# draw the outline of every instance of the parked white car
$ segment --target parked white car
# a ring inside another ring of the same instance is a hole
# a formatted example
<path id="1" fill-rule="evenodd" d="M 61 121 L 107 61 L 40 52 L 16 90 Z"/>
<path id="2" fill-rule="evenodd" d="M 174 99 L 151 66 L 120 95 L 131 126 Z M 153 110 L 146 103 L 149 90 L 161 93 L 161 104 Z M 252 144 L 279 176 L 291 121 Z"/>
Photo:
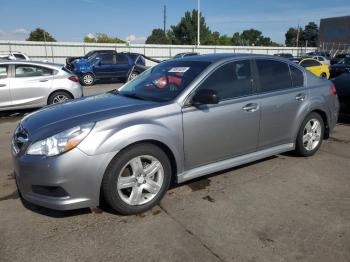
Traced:
<path id="1" fill-rule="evenodd" d="M 31 60 L 26 54 L 19 52 L 0 52 L 0 60 L 24 60 L 28 61 Z"/>
<path id="2" fill-rule="evenodd" d="M 36 108 L 52 104 L 64 102 L 71 99 L 79 98 L 83 96 L 83 90 L 78 78 L 70 71 L 61 65 L 41 62 L 15 61 L 2 61 L 0 64 L 0 110 L 5 110 L 31 108 Z"/>
<path id="3" fill-rule="evenodd" d="M 326 57 L 322 56 L 312 56 L 312 58 L 318 60 L 320 63 L 325 64 L 328 66 L 330 66 L 330 59 L 329 61 Z"/>

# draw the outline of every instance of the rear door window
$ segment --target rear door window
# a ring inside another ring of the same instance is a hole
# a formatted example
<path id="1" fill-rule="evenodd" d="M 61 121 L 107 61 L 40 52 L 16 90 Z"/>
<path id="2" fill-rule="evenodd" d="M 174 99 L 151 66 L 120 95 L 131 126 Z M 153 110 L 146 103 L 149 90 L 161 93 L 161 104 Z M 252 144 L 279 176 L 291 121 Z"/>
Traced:
<path id="1" fill-rule="evenodd" d="M 15 68 L 15 77 L 18 78 L 25 77 L 29 77 L 48 76 L 53 75 L 53 70 L 48 68 L 38 66 L 24 65 L 16 65 Z"/>
<path id="2" fill-rule="evenodd" d="M 283 62 L 279 61 L 264 59 L 257 59 L 256 62 L 259 77 L 260 81 L 260 86 L 261 92 L 270 92 L 280 90 L 287 89 L 292 87 L 292 81 L 290 73 L 288 64 Z"/>
<path id="3" fill-rule="evenodd" d="M 116 63 L 119 64 L 128 64 L 128 59 L 127 55 L 123 54 L 117 54 L 116 57 Z"/>
<path id="4" fill-rule="evenodd" d="M 252 78 L 250 60 L 241 60 L 243 61 L 231 62 L 224 65 L 219 68 L 208 77 L 201 85 L 198 89 L 207 89 L 216 90 L 217 94 L 220 101 L 230 99 L 251 95 L 253 93 L 252 84 Z"/>
<path id="5" fill-rule="evenodd" d="M 292 83 L 293 87 L 300 87 L 304 85 L 304 76 L 303 72 L 294 66 L 290 65 L 290 70 L 292 79 Z"/>

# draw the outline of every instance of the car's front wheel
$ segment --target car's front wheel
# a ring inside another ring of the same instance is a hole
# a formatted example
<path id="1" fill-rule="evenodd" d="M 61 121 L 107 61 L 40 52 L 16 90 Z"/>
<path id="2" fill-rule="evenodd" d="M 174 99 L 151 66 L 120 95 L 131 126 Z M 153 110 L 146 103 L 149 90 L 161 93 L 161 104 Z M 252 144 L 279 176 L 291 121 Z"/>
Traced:
<path id="1" fill-rule="evenodd" d="M 112 161 L 107 169 L 102 182 L 102 193 L 107 203 L 115 210 L 121 214 L 127 215 L 141 213 L 151 208 L 159 202 L 166 192 L 170 184 L 171 178 L 171 165 L 169 160 L 165 153 L 157 146 L 150 144 L 139 144 L 126 149 L 116 156 Z"/>
<path id="2" fill-rule="evenodd" d="M 94 75 L 90 73 L 88 73 L 84 74 L 81 78 L 81 83 L 86 86 L 91 86 L 95 83 L 95 79 Z"/>
<path id="3" fill-rule="evenodd" d="M 305 118 L 303 122 L 299 131 L 296 143 L 296 151 L 298 155 L 303 156 L 310 156 L 316 153 L 322 143 L 324 135 L 324 123 L 322 117 L 318 113 L 314 112 Z"/>

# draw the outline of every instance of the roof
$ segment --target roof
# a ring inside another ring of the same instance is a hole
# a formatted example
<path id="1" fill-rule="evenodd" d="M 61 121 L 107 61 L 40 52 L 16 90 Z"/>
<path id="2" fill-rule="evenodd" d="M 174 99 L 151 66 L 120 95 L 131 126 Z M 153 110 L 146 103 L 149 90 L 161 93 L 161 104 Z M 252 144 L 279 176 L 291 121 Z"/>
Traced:
<path id="1" fill-rule="evenodd" d="M 263 57 L 276 59 L 286 61 L 285 59 L 276 56 L 268 55 L 253 54 L 247 53 L 222 53 L 218 54 L 207 54 L 203 55 L 191 56 L 177 59 L 179 60 L 190 61 L 204 61 L 213 63 L 228 60 L 234 58 L 242 58 L 255 57 L 259 57 L 263 58 Z"/>
<path id="2" fill-rule="evenodd" d="M 22 64 L 33 65 L 44 66 L 51 67 L 60 68 L 64 66 L 63 64 L 59 64 L 47 62 L 35 61 L 17 60 L 0 60 L 0 64 Z"/>

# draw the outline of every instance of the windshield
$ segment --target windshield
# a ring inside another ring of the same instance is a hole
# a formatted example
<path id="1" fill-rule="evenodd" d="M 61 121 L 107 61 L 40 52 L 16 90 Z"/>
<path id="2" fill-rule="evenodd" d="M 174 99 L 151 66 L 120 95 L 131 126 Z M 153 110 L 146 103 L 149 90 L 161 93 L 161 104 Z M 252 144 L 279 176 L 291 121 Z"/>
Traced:
<path id="1" fill-rule="evenodd" d="M 87 53 L 84 57 L 84 58 L 88 58 L 96 51 L 91 51 Z"/>
<path id="2" fill-rule="evenodd" d="M 128 96 L 140 99 L 156 101 L 169 101 L 173 99 L 185 89 L 211 62 L 195 61 L 168 61 L 151 68 L 144 72 L 132 81 L 124 85 L 119 92 L 120 95 Z"/>

